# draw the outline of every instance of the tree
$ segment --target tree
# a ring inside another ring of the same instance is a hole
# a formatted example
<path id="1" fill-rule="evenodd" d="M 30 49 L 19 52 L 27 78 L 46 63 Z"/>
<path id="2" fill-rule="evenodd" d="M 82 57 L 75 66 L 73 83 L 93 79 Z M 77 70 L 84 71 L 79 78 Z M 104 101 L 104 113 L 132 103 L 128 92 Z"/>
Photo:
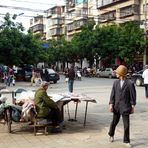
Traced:
<path id="1" fill-rule="evenodd" d="M 104 27 L 97 26 L 95 30 L 93 36 L 94 34 L 94 38 L 93 43 L 95 48 L 95 52 L 99 55 L 100 59 L 104 59 L 109 58 L 109 61 L 112 61 L 112 59 L 115 59 L 116 55 L 116 50 L 118 47 L 118 38 L 119 40 L 118 26 L 114 24 L 110 26 L 102 26 Z"/>
<path id="2" fill-rule="evenodd" d="M 0 63 L 6 64 L 7 65 L 11 65 L 16 64 L 14 65 L 27 64 L 35 64 L 40 61 L 41 53 L 43 53 L 42 50 L 40 41 L 34 36 L 31 33 L 25 34 L 22 32 L 24 28 L 23 27 L 21 23 L 14 22 L 15 18 L 16 20 L 16 15 L 13 15 L 12 18 L 11 18 L 9 13 L 8 12 L 4 18 L 4 23 L 1 25 L 0 30 L 1 28 L 0 35 L 0 53 L 1 51 L 0 58 Z"/>
<path id="3" fill-rule="evenodd" d="M 145 32 L 141 29 L 140 28 L 138 24 L 134 22 L 129 22 L 125 24 L 121 24 L 120 26 L 119 35 L 120 33 L 119 44 L 119 48 L 117 49 L 118 51 L 118 56 L 122 58 L 126 63 L 132 63 L 134 59 L 134 57 L 138 54 L 140 54 L 144 52 L 144 47 L 146 43 L 145 43 L 144 39 L 144 35 L 143 32 Z"/>
<path id="4" fill-rule="evenodd" d="M 75 45 L 73 46 L 74 48 L 72 49 L 75 49 L 75 53 L 77 54 L 77 59 L 78 57 L 81 61 L 81 63 L 83 59 L 86 58 L 87 58 L 87 59 L 90 63 L 91 66 L 93 63 L 93 57 L 94 53 L 92 52 L 94 47 L 93 44 L 93 31 L 95 22 L 93 21 L 88 21 L 84 26 L 83 25 L 81 29 L 83 30 L 79 33 L 75 34 L 72 40 L 72 45 Z"/>
<path id="5" fill-rule="evenodd" d="M 115 62 L 111 60 L 113 60 L 117 57 L 119 57 L 123 61 L 127 63 L 132 63 L 134 60 L 135 55 L 138 54 L 143 53 L 145 44 L 143 34 L 143 30 L 139 28 L 139 27 L 136 23 L 132 22 L 129 22 L 124 24 L 118 25 L 113 24 L 109 26 L 102 26 L 104 27 L 97 26 L 94 32 L 94 38 L 93 43 L 95 47 L 95 51 L 101 58 L 106 60 L 106 63 L 113 63 Z"/>

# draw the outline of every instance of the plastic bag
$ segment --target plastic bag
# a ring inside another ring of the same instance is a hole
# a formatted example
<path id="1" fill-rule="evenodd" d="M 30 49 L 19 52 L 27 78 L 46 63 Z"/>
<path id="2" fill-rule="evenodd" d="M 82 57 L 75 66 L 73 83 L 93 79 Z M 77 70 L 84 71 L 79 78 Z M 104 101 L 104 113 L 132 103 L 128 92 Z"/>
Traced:
<path id="1" fill-rule="evenodd" d="M 68 82 L 69 80 L 69 78 L 65 78 L 65 82 Z"/>
<path id="2" fill-rule="evenodd" d="M 16 108 L 12 107 L 12 109 L 11 116 L 13 121 L 18 122 L 20 121 L 21 117 L 21 112 Z"/>

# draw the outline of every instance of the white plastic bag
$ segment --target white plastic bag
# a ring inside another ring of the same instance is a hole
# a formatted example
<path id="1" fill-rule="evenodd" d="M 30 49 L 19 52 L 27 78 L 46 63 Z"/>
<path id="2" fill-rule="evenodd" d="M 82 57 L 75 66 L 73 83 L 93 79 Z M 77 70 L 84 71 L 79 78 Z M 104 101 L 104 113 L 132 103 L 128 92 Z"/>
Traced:
<path id="1" fill-rule="evenodd" d="M 68 82 L 69 80 L 69 78 L 65 78 L 65 82 Z"/>

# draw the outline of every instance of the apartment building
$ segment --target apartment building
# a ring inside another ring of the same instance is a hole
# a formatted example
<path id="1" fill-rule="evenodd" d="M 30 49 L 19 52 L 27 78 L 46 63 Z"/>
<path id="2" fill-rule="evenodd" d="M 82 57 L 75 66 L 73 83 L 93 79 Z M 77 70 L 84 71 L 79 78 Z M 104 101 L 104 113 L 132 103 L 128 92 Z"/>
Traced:
<path id="1" fill-rule="evenodd" d="M 124 23 L 130 21 L 140 21 L 140 0 L 97 0 L 96 5 L 98 12 L 99 23 L 103 25 L 105 24 L 109 24 L 113 22 L 118 24 L 120 23 Z"/>
<path id="2" fill-rule="evenodd" d="M 66 34 L 67 40 L 71 40 L 74 34 L 80 32 L 81 30 L 81 26 L 83 26 L 89 19 L 93 19 L 94 17 L 93 12 L 94 12 L 93 10 L 95 6 L 94 2 L 96 1 L 94 0 L 66 0 L 66 13 L 65 18 Z"/>
<path id="3" fill-rule="evenodd" d="M 64 35 L 65 33 L 65 6 L 56 6 L 54 7 L 53 7 L 47 10 L 46 23 L 46 37 L 47 41 L 49 39 L 57 39 Z"/>
<path id="4" fill-rule="evenodd" d="M 51 8 L 46 11 L 46 15 L 44 16 L 37 16 L 30 20 L 30 28 L 33 32 L 34 33 L 42 33 L 46 32 L 46 38 L 47 40 L 53 38 L 58 38 L 64 35 L 65 35 L 67 40 L 71 40 L 74 34 L 81 31 L 81 26 L 85 24 L 89 18 L 96 20 L 96 24 L 107 25 L 113 23 L 113 22 L 118 24 L 120 23 L 124 23 L 130 21 L 136 21 L 142 23 L 143 26 L 144 24 L 144 20 L 146 20 L 144 11 L 145 9 L 145 0 L 93 0 L 66 0 L 66 2 L 65 6 L 56 6 Z"/>
<path id="5" fill-rule="evenodd" d="M 145 6 L 146 6 L 146 0 L 98 0 L 96 1 L 96 5 L 98 12 L 97 11 L 98 19 L 98 23 L 101 25 L 108 25 L 114 23 L 118 24 L 123 23 L 130 21 L 134 21 L 138 23 L 139 24 L 141 28 L 146 29 L 145 22 L 147 19 L 147 14 L 146 10 L 147 10 Z M 136 55 L 135 57 L 135 61 L 142 64 L 144 58 L 142 57 L 147 56 L 144 54 L 144 56 L 142 55 Z M 148 29 L 148 24 L 147 26 L 147 31 Z"/>
<path id="6" fill-rule="evenodd" d="M 39 15 L 31 19 L 30 20 L 30 29 L 29 27 L 30 31 L 31 31 L 35 34 L 40 34 L 43 36 L 40 38 L 45 40 L 46 38 L 46 34 L 45 30 L 46 24 L 45 26 L 46 23 L 45 22 L 46 20 L 44 16 L 43 15 Z"/>

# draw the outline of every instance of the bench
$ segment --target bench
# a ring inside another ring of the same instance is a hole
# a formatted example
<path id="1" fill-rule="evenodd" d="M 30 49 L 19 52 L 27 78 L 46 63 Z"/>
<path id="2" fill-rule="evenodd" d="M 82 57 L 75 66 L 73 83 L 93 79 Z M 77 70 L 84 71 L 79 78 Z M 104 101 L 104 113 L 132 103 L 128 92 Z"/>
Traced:
<path id="1" fill-rule="evenodd" d="M 51 121 L 47 121 L 47 120 L 48 119 L 44 118 L 35 117 L 33 126 L 34 130 L 34 135 L 36 136 L 39 129 L 43 129 L 45 135 L 48 135 L 48 128 L 51 127 L 52 127 L 52 122 Z"/>

